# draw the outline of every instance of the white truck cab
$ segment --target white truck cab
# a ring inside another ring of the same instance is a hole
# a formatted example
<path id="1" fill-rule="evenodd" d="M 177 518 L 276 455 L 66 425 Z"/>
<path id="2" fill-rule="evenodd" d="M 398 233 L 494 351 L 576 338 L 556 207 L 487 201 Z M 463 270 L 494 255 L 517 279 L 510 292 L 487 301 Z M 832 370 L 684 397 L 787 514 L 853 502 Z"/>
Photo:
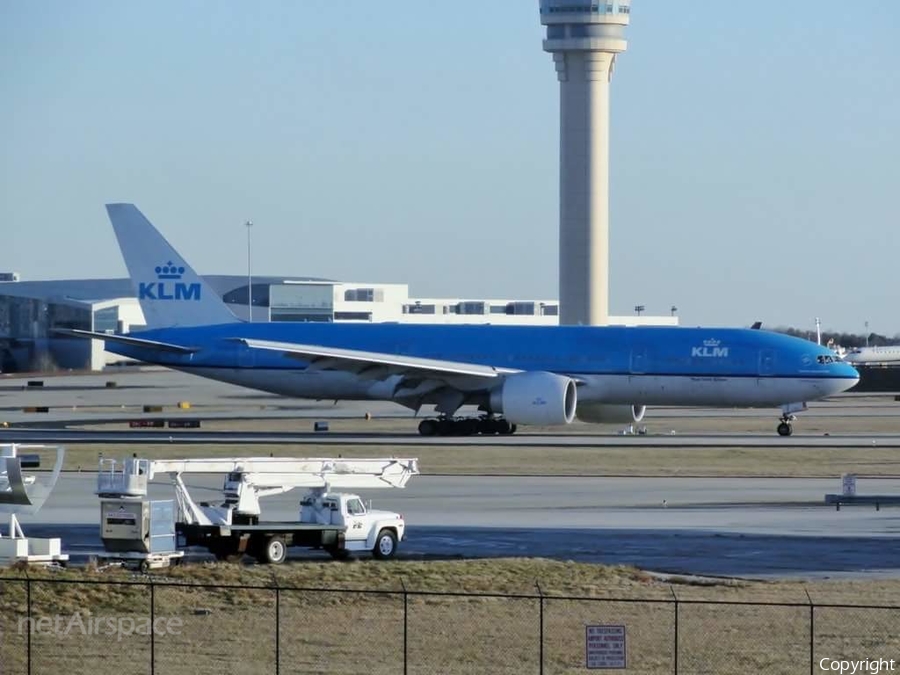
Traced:
<path id="1" fill-rule="evenodd" d="M 360 497 L 356 494 L 344 493 L 321 492 L 313 490 L 301 501 L 300 523 L 304 523 L 336 526 L 344 528 L 344 547 L 330 552 L 335 558 L 342 558 L 353 552 L 371 551 L 375 557 L 383 559 L 393 557 L 396 551 L 397 544 L 405 538 L 405 522 L 402 515 L 394 512 L 367 509 Z"/>

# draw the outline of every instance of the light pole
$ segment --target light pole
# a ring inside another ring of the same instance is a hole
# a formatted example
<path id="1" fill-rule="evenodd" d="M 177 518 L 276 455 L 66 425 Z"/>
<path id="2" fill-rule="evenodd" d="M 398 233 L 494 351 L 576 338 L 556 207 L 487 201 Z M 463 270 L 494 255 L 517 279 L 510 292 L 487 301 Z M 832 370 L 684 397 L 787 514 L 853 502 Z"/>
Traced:
<path id="1" fill-rule="evenodd" d="M 253 225 L 252 221 L 247 220 L 245 224 L 247 231 L 247 257 L 248 279 L 248 314 L 249 320 L 251 323 L 253 319 L 252 312 L 252 278 L 251 255 L 251 230 Z"/>
<path id="2" fill-rule="evenodd" d="M 676 314 L 678 310 L 677 311 L 677 306 L 673 305 L 672 305 L 670 309 L 671 315 L 672 316 L 674 317 Z"/>
<path id="3" fill-rule="evenodd" d="M 864 322 L 866 335 L 865 334 L 866 343 L 866 347 L 869 347 L 869 323 L 870 322 L 866 321 Z"/>
<path id="4" fill-rule="evenodd" d="M 637 305 L 633 308 L 638 316 L 641 316 L 642 312 L 646 309 L 644 305 Z"/>

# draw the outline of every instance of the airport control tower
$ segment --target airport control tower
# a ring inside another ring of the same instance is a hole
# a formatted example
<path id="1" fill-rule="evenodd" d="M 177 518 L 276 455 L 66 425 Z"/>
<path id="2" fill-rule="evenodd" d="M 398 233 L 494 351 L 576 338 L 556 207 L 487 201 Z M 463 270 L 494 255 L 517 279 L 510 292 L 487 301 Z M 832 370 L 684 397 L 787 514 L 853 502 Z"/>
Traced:
<path id="1" fill-rule="evenodd" d="M 625 30 L 630 18 L 630 0 L 540 0 L 540 16 L 547 33 L 542 48 L 552 54 L 560 86 L 560 225 L 559 276 L 560 324 L 606 325 L 608 321 L 609 117 L 609 87 L 617 54 L 626 50 Z"/>

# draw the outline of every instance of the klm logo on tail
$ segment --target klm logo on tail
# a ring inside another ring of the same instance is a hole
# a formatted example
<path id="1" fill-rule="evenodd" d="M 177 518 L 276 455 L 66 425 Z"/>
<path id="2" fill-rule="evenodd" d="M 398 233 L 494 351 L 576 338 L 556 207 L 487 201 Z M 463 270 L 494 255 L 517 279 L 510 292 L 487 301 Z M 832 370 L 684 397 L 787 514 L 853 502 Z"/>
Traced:
<path id="1" fill-rule="evenodd" d="M 201 283 L 184 283 L 180 281 L 185 271 L 185 267 L 177 266 L 170 261 L 164 265 L 154 268 L 158 280 L 150 282 L 139 282 L 138 295 L 139 300 L 190 300 L 199 301 L 201 297 Z"/>

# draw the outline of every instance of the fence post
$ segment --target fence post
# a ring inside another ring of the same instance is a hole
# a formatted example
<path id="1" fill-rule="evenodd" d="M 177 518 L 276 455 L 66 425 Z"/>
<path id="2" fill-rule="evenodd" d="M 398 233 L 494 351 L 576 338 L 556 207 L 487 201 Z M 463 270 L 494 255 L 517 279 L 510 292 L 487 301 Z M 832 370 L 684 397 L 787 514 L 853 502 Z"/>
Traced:
<path id="1" fill-rule="evenodd" d="M 32 675 L 32 627 L 33 623 L 32 610 L 32 593 L 31 580 L 26 571 L 27 620 L 28 629 L 27 634 L 27 671 L 28 675 Z"/>
<path id="2" fill-rule="evenodd" d="M 804 589 L 809 603 L 809 613 L 810 626 L 809 630 L 810 638 L 810 671 L 811 675 L 814 673 L 815 654 L 814 653 L 815 638 L 814 615 L 815 606 L 807 589 Z"/>
<path id="3" fill-rule="evenodd" d="M 403 621 L 403 671 L 404 675 L 407 675 L 408 671 L 408 592 L 403 578 L 401 576 L 400 581 L 403 591 L 404 604 Z"/>
<path id="4" fill-rule="evenodd" d="M 679 600 L 673 586 L 670 585 L 670 591 L 674 600 L 674 642 L 673 651 L 674 671 L 674 675 L 678 675 L 679 633 Z"/>
<path id="5" fill-rule="evenodd" d="M 539 671 L 540 675 L 543 675 L 544 671 L 544 595 L 538 581 L 534 581 L 539 595 Z"/>
<path id="6" fill-rule="evenodd" d="M 280 589 L 276 577 L 275 582 L 275 660 L 275 669 L 276 675 L 280 675 Z"/>
<path id="7" fill-rule="evenodd" d="M 150 622 L 151 626 L 150 633 L 150 669 L 151 675 L 155 675 L 155 631 L 155 587 L 152 575 L 148 576 L 150 588 Z"/>

